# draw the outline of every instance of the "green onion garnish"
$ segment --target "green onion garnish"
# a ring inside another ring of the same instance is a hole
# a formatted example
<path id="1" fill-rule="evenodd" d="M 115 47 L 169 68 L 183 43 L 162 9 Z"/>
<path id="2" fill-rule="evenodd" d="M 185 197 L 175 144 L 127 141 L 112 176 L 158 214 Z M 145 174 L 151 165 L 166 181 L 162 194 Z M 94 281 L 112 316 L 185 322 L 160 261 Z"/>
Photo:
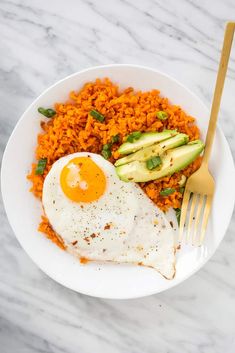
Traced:
<path id="1" fill-rule="evenodd" d="M 37 175 L 43 175 L 47 162 L 47 158 L 43 158 L 39 160 L 36 168 L 35 173 Z"/>
<path id="2" fill-rule="evenodd" d="M 175 209 L 176 218 L 179 226 L 180 224 L 181 210 L 180 208 L 175 208 L 174 211 Z"/>
<path id="3" fill-rule="evenodd" d="M 47 117 L 48 118 L 49 118 L 53 117 L 56 113 L 56 111 L 50 108 L 49 109 L 45 109 L 41 107 L 39 107 L 38 110 L 39 113 Z"/>
<path id="4" fill-rule="evenodd" d="M 150 170 L 154 169 L 162 164 L 162 160 L 161 159 L 159 156 L 154 156 L 156 157 L 153 157 L 146 161 L 146 167 Z"/>
<path id="5" fill-rule="evenodd" d="M 160 192 L 160 195 L 163 196 L 168 196 L 174 193 L 175 191 L 175 189 L 173 188 L 164 188 L 166 189 L 162 189 Z"/>
<path id="6" fill-rule="evenodd" d="M 136 140 L 137 140 L 141 137 L 142 133 L 139 131 L 135 131 L 137 132 L 134 132 L 129 135 L 128 135 L 126 140 L 131 143 L 132 143 Z"/>
<path id="7" fill-rule="evenodd" d="M 183 194 L 185 189 L 185 187 L 180 187 L 179 190 L 180 193 Z"/>
<path id="8" fill-rule="evenodd" d="M 95 110 L 91 110 L 90 113 L 91 116 L 100 122 L 102 122 L 106 119 L 105 118 L 102 114 Z"/>
<path id="9" fill-rule="evenodd" d="M 110 143 L 103 145 L 103 150 L 107 150 L 105 151 L 110 150 L 111 146 L 112 146 L 111 143 Z"/>
<path id="10" fill-rule="evenodd" d="M 163 111 L 158 111 L 156 115 L 157 115 L 158 119 L 162 120 L 166 120 L 168 117 L 168 116 L 167 112 Z"/>
<path id="11" fill-rule="evenodd" d="M 118 133 L 117 135 L 113 136 L 112 135 L 111 142 L 114 143 L 118 143 L 120 139 L 120 137 Z"/>
<path id="12" fill-rule="evenodd" d="M 112 154 L 110 149 L 105 150 L 104 148 L 101 152 L 102 155 L 105 159 L 109 159 L 110 158 Z"/>
<path id="13" fill-rule="evenodd" d="M 119 142 L 119 134 L 118 134 L 114 136 L 112 136 L 111 141 L 111 142 L 104 145 L 103 146 L 101 153 L 102 155 L 105 159 L 109 159 L 111 156 L 112 155 L 111 148 L 113 144 Z"/>
<path id="14" fill-rule="evenodd" d="M 111 150 L 112 144 L 110 143 L 108 143 L 104 145 L 103 146 L 101 153 L 102 155 L 105 159 L 109 159 L 111 156 L 112 155 Z"/>

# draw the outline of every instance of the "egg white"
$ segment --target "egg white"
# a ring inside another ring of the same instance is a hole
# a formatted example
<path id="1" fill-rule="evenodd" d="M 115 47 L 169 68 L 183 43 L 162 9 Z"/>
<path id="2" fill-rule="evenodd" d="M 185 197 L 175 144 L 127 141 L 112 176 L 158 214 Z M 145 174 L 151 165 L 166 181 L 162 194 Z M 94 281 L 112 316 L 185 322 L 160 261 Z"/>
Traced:
<path id="1" fill-rule="evenodd" d="M 80 257 L 95 261 L 108 261 L 122 263 L 133 263 L 154 268 L 164 276 L 169 279 L 173 278 L 175 273 L 175 258 L 174 237 L 172 229 L 161 210 L 156 207 L 152 202 L 136 184 L 123 182 L 117 177 L 114 166 L 99 155 L 91 153 L 83 152 L 65 156 L 54 163 L 44 182 L 42 201 L 45 213 L 51 225 L 57 234 L 61 237 L 69 252 Z M 90 156 L 90 158 L 103 170 L 107 181 L 106 192 L 97 200 L 89 203 L 83 202 L 74 202 L 66 197 L 60 185 L 60 174 L 64 166 L 73 158 Z"/>

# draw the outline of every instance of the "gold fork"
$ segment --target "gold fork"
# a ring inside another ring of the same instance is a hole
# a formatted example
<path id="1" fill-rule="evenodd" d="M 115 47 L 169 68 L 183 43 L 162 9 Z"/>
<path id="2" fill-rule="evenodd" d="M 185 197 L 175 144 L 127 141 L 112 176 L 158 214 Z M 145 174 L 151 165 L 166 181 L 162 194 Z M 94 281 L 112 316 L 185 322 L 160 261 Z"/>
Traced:
<path id="1" fill-rule="evenodd" d="M 191 236 L 191 241 L 192 245 L 201 245 L 204 239 L 207 225 L 212 203 L 215 187 L 215 183 L 213 178 L 209 171 L 208 166 L 209 159 L 213 142 L 216 129 L 216 125 L 224 84 L 233 38 L 235 27 L 235 22 L 227 22 L 222 51 L 216 83 L 207 133 L 204 153 L 201 166 L 194 174 L 189 177 L 185 188 L 183 201 L 181 210 L 181 214 L 179 232 L 179 243 L 181 243 L 183 239 L 184 233 L 186 233 L 185 238 L 186 243 L 188 243 Z M 187 225 L 186 227 L 187 210 L 189 210 L 189 215 Z M 191 200 L 191 204 L 189 208 L 190 198 Z"/>

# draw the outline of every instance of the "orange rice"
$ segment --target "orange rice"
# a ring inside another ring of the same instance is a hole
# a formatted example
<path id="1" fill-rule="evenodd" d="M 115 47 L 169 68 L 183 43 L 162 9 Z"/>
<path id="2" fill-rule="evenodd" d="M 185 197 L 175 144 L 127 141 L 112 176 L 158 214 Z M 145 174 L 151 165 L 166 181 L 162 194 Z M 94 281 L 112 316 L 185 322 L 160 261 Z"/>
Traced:
<path id="1" fill-rule="evenodd" d="M 41 198 L 42 194 L 43 182 L 53 163 L 61 157 L 76 152 L 85 151 L 100 153 L 103 145 L 111 141 L 112 136 L 120 134 L 120 142 L 113 145 L 110 161 L 114 162 L 119 156 L 117 150 L 127 135 L 134 131 L 161 131 L 165 129 L 176 129 L 180 132 L 186 133 L 191 141 L 199 138 L 200 132 L 193 117 L 188 115 L 178 106 L 170 104 L 167 98 L 160 96 L 158 89 L 147 92 L 135 91 L 130 87 L 122 91 L 107 78 L 103 80 L 98 79 L 94 82 L 89 82 L 78 92 L 71 91 L 68 102 L 55 104 L 56 116 L 41 123 L 42 131 L 38 136 L 38 142 L 36 150 L 36 159 L 47 158 L 47 165 L 43 175 L 35 175 L 36 164 L 32 164 L 32 170 L 28 177 L 32 184 L 31 190 L 37 198 Z M 150 199 L 165 212 L 171 207 L 176 208 L 181 207 L 182 197 L 178 183 L 183 174 L 187 177 L 200 167 L 201 159 L 200 157 L 185 169 L 168 177 L 140 184 Z M 51 227 L 46 217 L 43 216 L 39 228 L 49 238 L 62 248 L 64 247 L 62 242 Z M 89 113 L 93 108 L 105 116 L 105 122 L 100 122 L 91 117 Z M 166 197 L 160 196 L 160 190 L 171 187 L 177 191 Z M 165 110 L 168 114 L 168 119 L 164 121 L 159 120 L 156 116 L 158 110 Z"/>

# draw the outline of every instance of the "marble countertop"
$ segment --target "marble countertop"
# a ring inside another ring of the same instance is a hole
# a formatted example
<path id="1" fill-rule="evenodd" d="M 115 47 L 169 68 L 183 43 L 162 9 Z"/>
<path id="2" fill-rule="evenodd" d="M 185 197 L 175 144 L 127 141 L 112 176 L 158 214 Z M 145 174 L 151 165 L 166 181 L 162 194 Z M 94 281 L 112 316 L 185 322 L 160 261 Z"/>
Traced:
<path id="1" fill-rule="evenodd" d="M 28 105 L 48 86 L 69 74 L 93 65 L 111 63 L 136 63 L 160 69 L 180 80 L 191 89 L 209 106 L 214 86 L 225 22 L 235 14 L 235 1 L 206 0 L 202 2 L 191 0 L 134 0 L 77 0 L 58 1 L 0 0 L 0 151 L 1 155 L 14 125 Z M 11 229 L 1 205 L 0 224 L 0 349 L 1 353 L 65 353 L 107 352 L 112 353 L 230 353 L 235 352 L 235 218 L 233 218 L 225 238 L 215 255 L 203 269 L 182 284 L 166 292 L 147 298 L 123 301 L 97 299 L 78 294 L 59 285 L 39 270 L 20 247 Z M 235 89 L 235 50 L 234 46 L 220 114 L 220 123 L 234 155 L 235 145 L 234 93 Z"/>

